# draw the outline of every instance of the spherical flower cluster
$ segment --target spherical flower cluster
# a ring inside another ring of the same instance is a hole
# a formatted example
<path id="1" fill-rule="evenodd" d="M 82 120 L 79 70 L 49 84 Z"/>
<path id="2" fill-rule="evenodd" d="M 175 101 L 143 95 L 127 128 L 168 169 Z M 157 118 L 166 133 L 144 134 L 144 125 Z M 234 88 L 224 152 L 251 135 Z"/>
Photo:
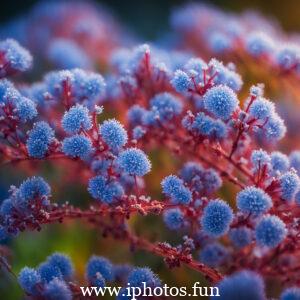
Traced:
<path id="1" fill-rule="evenodd" d="M 218 199 L 209 202 L 205 208 L 202 216 L 200 221 L 202 226 L 203 231 L 209 235 L 215 237 L 219 237 L 227 233 L 230 225 L 233 219 L 233 214 L 232 210 L 228 204 L 222 200 Z"/>
<path id="2" fill-rule="evenodd" d="M 212 88 L 205 94 L 204 99 L 204 103 L 205 109 L 206 109 L 216 117 L 225 120 L 229 119 L 232 114 L 238 107 L 238 103 L 239 103 L 236 95 L 229 87 L 220 85 Z"/>
<path id="3" fill-rule="evenodd" d="M 90 139 L 83 135 L 78 134 L 70 137 L 68 137 L 63 140 L 62 147 L 62 151 L 68 156 L 75 158 L 85 159 L 86 158 L 90 155 L 93 149 L 92 144 Z"/>
<path id="4" fill-rule="evenodd" d="M 176 90 L 176 91 L 180 92 L 184 92 L 189 90 L 188 89 L 190 88 L 192 82 L 188 75 L 183 71 L 181 70 L 177 70 L 174 74 L 174 76 L 172 80 L 171 79 L 171 83 Z"/>
<path id="5" fill-rule="evenodd" d="M 229 231 L 229 235 L 230 239 L 235 247 L 240 248 L 242 248 L 248 245 L 252 242 L 253 237 L 253 233 L 252 230 L 244 226 L 240 226 L 242 227 L 233 228 Z"/>
<path id="6" fill-rule="evenodd" d="M 255 229 L 255 233 L 256 241 L 257 241 L 259 245 L 264 246 L 271 248 L 273 248 L 280 244 L 284 239 L 286 236 L 287 232 L 286 227 L 284 222 L 276 216 L 271 215 L 267 215 L 262 218 L 258 223 Z"/>
<path id="7" fill-rule="evenodd" d="M 73 134 L 77 133 L 81 130 L 88 130 L 92 127 L 92 123 L 91 118 L 89 115 L 89 111 L 88 110 L 85 106 L 77 104 L 69 109 L 64 115 L 62 119 L 62 126 L 64 130 L 68 133 Z"/>
<path id="8" fill-rule="evenodd" d="M 298 176 L 295 172 L 290 171 L 285 173 L 279 177 L 279 181 L 281 193 L 281 198 L 287 201 L 291 201 L 294 199 L 295 195 L 299 189 L 300 187 L 300 180 Z"/>
<path id="9" fill-rule="evenodd" d="M 26 49 L 19 45 L 19 43 L 12 39 L 7 39 L 0 42 L 0 50 L 1 56 L 3 61 L 1 62 L 0 75 L 1 78 L 5 76 L 13 74 L 17 72 L 21 72 L 25 71 L 31 67 L 32 63 L 32 57 Z"/>
<path id="10" fill-rule="evenodd" d="M 270 157 L 267 152 L 261 149 L 259 150 L 254 150 L 251 155 L 251 162 L 254 168 L 254 170 L 255 172 L 260 171 L 264 168 L 267 167 L 269 167 L 271 158 Z"/>
<path id="11" fill-rule="evenodd" d="M 262 279 L 258 274 L 251 271 L 244 270 L 233 274 L 233 275 L 229 276 L 224 279 L 218 284 L 219 290 L 221 297 L 212 297 L 212 299 L 233 300 L 233 299 L 254 300 L 266 300 L 264 288 L 265 289 L 264 283 Z"/>
<path id="12" fill-rule="evenodd" d="M 113 281 L 114 277 L 113 266 L 109 260 L 103 257 L 96 256 L 92 256 L 89 260 L 86 267 L 86 276 L 89 282 L 93 285 L 94 281 L 95 282 L 97 283 L 99 276 L 103 277 L 104 280 L 109 281 Z"/>
<path id="13" fill-rule="evenodd" d="M 48 150 L 51 143 L 54 139 L 54 133 L 53 129 L 49 126 L 49 124 L 43 121 L 41 121 L 34 124 L 33 128 L 29 131 L 28 135 L 27 144 L 27 148 L 29 156 L 40 159 L 44 158 Z"/>
<path id="14" fill-rule="evenodd" d="M 163 216 L 165 224 L 166 224 L 169 229 L 173 230 L 177 230 L 183 227 L 184 223 L 184 216 L 181 210 L 177 208 L 173 208 L 175 209 L 169 209 L 164 212 L 164 216 Z"/>
<path id="15" fill-rule="evenodd" d="M 273 49 L 274 47 L 273 42 L 267 35 L 262 32 L 253 32 L 247 37 L 246 42 L 246 48 L 249 53 L 254 56 L 268 55 Z"/>
<path id="16" fill-rule="evenodd" d="M 107 145 L 113 150 L 117 150 L 119 149 L 126 144 L 127 140 L 128 139 L 126 130 L 123 127 L 117 120 L 113 119 L 109 120 L 107 120 L 103 122 L 103 123 L 100 127 L 100 133 L 102 138 Z"/>
<path id="17" fill-rule="evenodd" d="M 192 199 L 192 195 L 190 191 L 187 187 L 185 187 L 183 182 L 181 179 L 174 175 L 170 175 L 163 179 L 161 183 L 162 188 L 164 194 L 171 198 L 172 203 L 177 204 L 188 204 Z"/>
<path id="18" fill-rule="evenodd" d="M 270 196 L 261 189 L 253 186 L 251 186 L 244 189 L 238 193 L 237 198 L 237 205 L 238 209 L 245 213 L 248 213 L 252 214 L 257 215 L 267 212 L 272 206 L 272 200 Z"/>
<path id="19" fill-rule="evenodd" d="M 290 165 L 288 157 L 284 154 L 278 151 L 276 151 L 271 153 L 271 162 L 272 170 L 275 172 L 283 173 L 287 171 Z"/>
<path id="20" fill-rule="evenodd" d="M 128 173 L 129 175 L 142 176 L 143 176 L 149 172 L 151 168 L 151 164 L 148 158 L 145 153 L 141 150 L 136 148 L 128 148 L 120 153 L 117 159 L 118 164 L 124 172 Z"/>
<path id="21" fill-rule="evenodd" d="M 117 182 L 115 181 L 109 181 L 103 177 L 101 176 L 97 176 L 90 179 L 88 187 L 88 191 L 89 191 L 93 198 L 97 199 L 105 203 L 110 204 L 115 201 L 121 198 L 124 193 L 123 187 Z"/>
<path id="22" fill-rule="evenodd" d="M 300 288 L 298 287 L 291 287 L 284 290 L 280 297 L 280 300 L 299 300 L 300 298 Z"/>
<path id="23" fill-rule="evenodd" d="M 220 244 L 218 243 L 211 243 L 207 245 L 201 250 L 199 258 L 201 262 L 209 266 L 213 267 L 217 267 L 221 265 L 225 261 L 228 254 L 228 252 L 226 248 Z"/>

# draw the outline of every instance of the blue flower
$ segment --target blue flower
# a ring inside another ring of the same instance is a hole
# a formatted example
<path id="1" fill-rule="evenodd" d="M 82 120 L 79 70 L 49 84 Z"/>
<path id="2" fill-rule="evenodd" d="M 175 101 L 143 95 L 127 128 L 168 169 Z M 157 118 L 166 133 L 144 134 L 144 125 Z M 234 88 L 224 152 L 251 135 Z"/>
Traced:
<path id="1" fill-rule="evenodd" d="M 136 287 L 142 287 L 144 282 L 145 282 L 146 286 L 152 288 L 162 285 L 158 277 L 148 268 L 136 268 L 132 270 L 128 277 L 128 284 L 129 282 L 131 286 Z"/>
<path id="2" fill-rule="evenodd" d="M 217 267 L 221 265 L 225 261 L 228 254 L 228 252 L 226 248 L 222 245 L 219 243 L 215 242 L 213 243 L 207 244 L 201 251 L 199 257 L 200 261 L 205 264 L 211 267 Z"/>
<path id="3" fill-rule="evenodd" d="M 260 246 L 265 246 L 270 248 L 274 248 L 282 242 L 286 236 L 287 232 L 286 227 L 283 221 L 276 216 L 270 215 L 266 215 L 268 216 L 265 216 L 260 220 L 256 226 L 255 231 L 255 235 L 257 242 Z"/>
<path id="4" fill-rule="evenodd" d="M 279 66 L 284 69 L 287 70 L 291 69 L 296 66 L 299 62 L 300 49 L 298 46 L 298 45 L 291 44 L 283 46 L 277 53 L 276 58 L 276 59 Z"/>
<path id="5" fill-rule="evenodd" d="M 272 200 L 269 195 L 262 190 L 262 189 L 252 186 L 248 187 L 247 187 L 241 191 L 237 194 L 237 206 L 242 212 L 247 213 L 251 213 L 255 215 L 258 215 L 263 213 L 269 210 L 272 206 Z"/>
<path id="6" fill-rule="evenodd" d="M 102 138 L 107 145 L 113 150 L 117 150 L 126 144 L 128 139 L 127 133 L 121 123 L 114 119 L 110 119 L 112 120 L 107 120 L 103 122 L 103 123 L 100 127 L 100 133 Z"/>
<path id="7" fill-rule="evenodd" d="M 265 288 L 263 280 L 260 275 L 254 272 L 246 270 L 243 270 L 226 277 L 218 284 L 220 296 L 211 297 L 211 299 L 228 300 L 266 300 L 265 292 Z"/>
<path id="8" fill-rule="evenodd" d="M 178 98 L 169 93 L 165 92 L 166 93 L 161 93 L 154 96 L 150 101 L 150 106 L 151 110 L 154 114 L 158 116 L 160 121 L 163 122 L 171 120 L 173 117 L 180 114 L 182 110 L 182 104 Z M 152 121 L 155 122 L 155 120 Z"/>
<path id="9" fill-rule="evenodd" d="M 27 205 L 30 200 L 39 199 L 47 200 L 50 195 L 51 191 L 50 186 L 45 182 L 43 178 L 39 177 L 31 177 L 27 179 L 20 185 L 20 186 L 17 192 L 17 202 L 16 204 L 21 207 L 25 208 L 24 205 Z"/>
<path id="10" fill-rule="evenodd" d="M 262 97 L 259 97 L 252 103 L 249 109 L 249 114 L 254 118 L 260 120 L 265 120 L 265 119 L 270 117 L 274 114 L 275 108 L 273 103 Z"/>
<path id="11" fill-rule="evenodd" d="M 214 192 L 218 190 L 222 185 L 222 180 L 219 174 L 213 169 L 209 168 L 210 169 L 205 169 L 205 170 L 203 174 L 203 187 L 206 192 L 207 193 L 209 194 Z"/>
<path id="12" fill-rule="evenodd" d="M 47 261 L 53 266 L 58 268 L 64 278 L 70 278 L 73 276 L 74 272 L 74 268 L 71 261 L 69 257 L 63 254 L 59 253 L 55 253 L 53 254 L 47 258 Z"/>
<path id="13" fill-rule="evenodd" d="M 181 228 L 183 226 L 184 222 L 184 216 L 182 212 L 179 208 L 175 208 L 173 209 L 169 209 L 165 211 L 163 216 L 164 220 L 164 221 L 169 229 L 173 230 L 177 230 Z"/>
<path id="14" fill-rule="evenodd" d="M 271 163 L 272 169 L 274 172 L 278 172 L 282 173 L 287 171 L 289 167 L 290 163 L 289 162 L 289 158 L 284 154 L 278 151 L 276 151 L 271 153 Z"/>
<path id="15" fill-rule="evenodd" d="M 295 172 L 290 171 L 285 173 L 279 177 L 279 181 L 281 194 L 281 198 L 287 201 L 291 201 L 293 200 L 295 195 L 299 189 L 300 187 L 300 180 L 298 176 Z"/>
<path id="16" fill-rule="evenodd" d="M 242 248 L 248 245 L 252 242 L 253 237 L 253 233 L 251 229 L 250 229 L 245 226 L 243 226 L 239 227 L 230 229 L 229 233 L 229 237 L 235 247 L 240 248 Z"/>
<path id="17" fill-rule="evenodd" d="M 133 128 L 132 135 L 134 139 L 138 140 L 142 138 L 146 133 L 146 129 L 144 129 L 144 128 L 140 126 L 135 126 L 137 127 Z"/>
<path id="18" fill-rule="evenodd" d="M 91 69 L 92 64 L 88 56 L 82 48 L 71 40 L 67 39 L 59 38 L 52 41 L 49 47 L 48 54 L 48 58 L 53 64 L 59 68 L 64 69 L 80 68 Z"/>
<path id="19" fill-rule="evenodd" d="M 43 296 L 48 300 L 58 300 L 56 299 L 63 300 L 72 300 L 72 295 L 71 291 L 68 286 L 63 280 L 58 280 L 60 279 L 56 278 L 52 280 L 52 281 L 45 285 L 45 288 L 43 292 Z"/>
<path id="20" fill-rule="evenodd" d="M 20 272 L 18 276 L 18 281 L 23 290 L 30 294 L 34 295 L 37 294 L 38 290 L 37 285 L 38 284 L 41 282 L 41 278 L 38 272 L 34 269 L 28 267 L 24 267 Z"/>
<path id="21" fill-rule="evenodd" d="M 228 232 L 231 223 L 233 219 L 233 215 L 232 210 L 228 204 L 222 200 L 217 199 L 209 202 L 205 208 L 202 216 L 200 221 L 202 226 L 203 231 L 209 235 L 215 237 L 219 237 L 223 235 Z"/>
<path id="22" fill-rule="evenodd" d="M 32 63 L 32 57 L 28 51 L 19 44 L 19 43 L 12 39 L 7 39 L 1 42 L 0 43 L 0 53 L 4 53 L 6 61 L 9 65 L 11 69 L 22 72 L 25 71 L 31 67 Z"/>
<path id="23" fill-rule="evenodd" d="M 70 110 L 66 111 L 62 119 L 62 126 L 65 131 L 72 134 L 77 133 L 81 130 L 88 130 L 92 127 L 92 123 L 91 118 L 89 115 L 89 111 L 85 106 L 78 104 L 68 109 Z"/>
<path id="24" fill-rule="evenodd" d="M 300 300 L 300 288 L 295 286 L 296 287 L 291 287 L 284 290 L 281 295 L 280 298 L 280 300 Z"/>
<path id="25" fill-rule="evenodd" d="M 286 132 L 286 127 L 283 120 L 278 116 L 278 115 L 274 114 L 268 119 L 268 121 L 264 127 L 262 129 L 265 137 L 271 142 L 275 142 L 281 139 L 285 136 Z"/>
<path id="26" fill-rule="evenodd" d="M 221 86 L 216 86 L 208 90 L 203 99 L 205 108 L 216 117 L 224 120 L 229 119 L 232 114 L 237 108 L 239 103 L 236 95 L 233 90 L 226 86 L 220 85 Z"/>
<path id="27" fill-rule="evenodd" d="M 105 280 L 109 281 L 113 281 L 114 277 L 113 266 L 109 260 L 103 257 L 97 256 L 92 256 L 89 260 L 86 267 L 86 273 L 87 279 L 91 282 L 93 282 L 97 277 L 97 273 L 101 274 Z"/>
<path id="28" fill-rule="evenodd" d="M 16 103 L 16 110 L 19 117 L 22 123 L 24 123 L 28 121 L 28 120 L 32 120 L 35 116 L 37 116 L 36 104 L 31 100 L 25 97 L 23 97 L 21 96 Z"/>
<path id="29" fill-rule="evenodd" d="M 262 32 L 252 32 L 247 36 L 246 41 L 246 50 L 252 55 L 256 57 L 259 56 L 268 54 L 273 50 L 274 46 L 273 42 L 270 37 Z"/>
<path id="30" fill-rule="evenodd" d="M 115 181 L 106 181 L 108 180 L 101 176 L 97 176 L 92 178 L 89 180 L 88 190 L 92 197 L 101 201 L 105 203 L 110 204 L 116 200 L 120 199 L 124 193 L 123 187 L 117 182 Z"/>
<path id="31" fill-rule="evenodd" d="M 163 189 L 163 193 L 170 197 L 172 201 L 173 204 L 189 204 L 192 199 L 192 194 L 188 188 L 184 186 L 183 181 L 176 176 L 174 175 L 170 175 L 163 179 L 161 183 Z"/>
<path id="32" fill-rule="evenodd" d="M 75 136 L 68 137 L 63 140 L 62 146 L 62 150 L 66 155 L 74 158 L 78 157 L 82 159 L 83 159 L 87 158 L 90 153 L 91 155 L 92 149 L 93 151 L 91 140 L 88 138 L 82 135 L 73 135 Z"/>
<path id="33" fill-rule="evenodd" d="M 39 265 L 38 270 L 39 275 L 40 273 L 41 278 L 45 283 L 49 282 L 55 278 L 59 278 L 60 279 L 62 278 L 62 274 L 59 268 L 56 266 L 47 261 Z"/>
<path id="34" fill-rule="evenodd" d="M 149 172 L 150 172 L 151 168 L 151 164 L 148 158 L 145 153 L 141 150 L 136 148 L 128 148 L 120 153 L 117 159 L 117 161 L 122 170 L 131 175 L 142 176 L 143 176 Z"/>
<path id="35" fill-rule="evenodd" d="M 177 70 L 174 74 L 174 75 L 171 81 L 172 86 L 174 87 L 177 92 L 187 92 L 190 87 L 192 82 L 188 75 L 183 71 L 181 70 Z"/>
<path id="36" fill-rule="evenodd" d="M 29 156 L 36 158 L 43 159 L 46 154 L 48 150 L 49 146 L 54 139 L 54 132 L 52 128 L 46 122 L 42 121 L 35 123 L 33 127 L 29 132 L 28 134 L 28 138 L 26 144 Z"/>
<path id="37" fill-rule="evenodd" d="M 127 113 L 127 117 L 129 121 L 131 126 L 133 126 L 140 125 L 142 122 L 144 116 L 147 111 L 146 109 L 138 105 L 134 105 L 130 107 Z"/>
<path id="38" fill-rule="evenodd" d="M 232 42 L 230 38 L 224 34 L 216 31 L 209 35 L 209 39 L 208 42 L 210 47 L 214 53 L 222 53 L 231 48 Z"/>

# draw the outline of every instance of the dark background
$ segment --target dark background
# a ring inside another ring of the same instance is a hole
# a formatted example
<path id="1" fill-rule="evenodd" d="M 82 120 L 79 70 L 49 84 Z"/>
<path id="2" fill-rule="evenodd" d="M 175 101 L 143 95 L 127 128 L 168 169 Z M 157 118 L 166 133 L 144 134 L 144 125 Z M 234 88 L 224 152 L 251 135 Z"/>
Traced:
<path id="1" fill-rule="evenodd" d="M 168 25 L 168 18 L 171 8 L 191 1 L 177 0 L 98 0 L 97 2 L 102 3 L 113 11 L 119 19 L 136 33 L 146 39 L 152 39 L 157 37 L 158 33 L 165 31 Z M 300 0 L 288 0 L 284 1 L 280 0 L 213 0 L 211 1 L 193 1 L 198 2 L 212 3 L 227 10 L 238 11 L 242 11 L 246 9 L 254 9 L 260 11 L 265 15 L 270 16 L 278 20 L 285 29 L 291 31 L 296 31 L 300 29 Z M 35 0 L 1 0 L 0 21 L 1 23 L 25 11 L 39 1 Z"/>

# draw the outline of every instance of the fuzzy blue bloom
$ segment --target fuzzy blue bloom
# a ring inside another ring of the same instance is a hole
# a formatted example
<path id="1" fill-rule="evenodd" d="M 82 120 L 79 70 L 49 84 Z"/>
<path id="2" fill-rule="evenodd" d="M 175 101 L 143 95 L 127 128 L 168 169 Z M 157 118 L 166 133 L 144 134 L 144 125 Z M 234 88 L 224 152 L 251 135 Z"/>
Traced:
<path id="1" fill-rule="evenodd" d="M 226 248 L 222 245 L 219 243 L 216 242 L 208 244 L 201 250 L 199 257 L 200 261 L 205 264 L 211 267 L 217 267 L 221 265 L 226 259 L 227 254 L 228 256 L 228 252 Z"/>
<path id="2" fill-rule="evenodd" d="M 273 50 L 274 46 L 273 42 L 270 37 L 262 32 L 252 32 L 247 36 L 246 41 L 246 50 L 252 55 L 256 57 L 259 56 L 268 54 Z"/>
<path id="3" fill-rule="evenodd" d="M 32 129 L 30 130 L 28 134 L 28 138 L 26 144 L 29 156 L 36 158 L 43 159 L 46 154 L 48 150 L 49 146 L 54 139 L 54 133 L 53 129 L 49 126 L 49 124 L 43 121 L 42 121 L 35 123 Z"/>
<path id="4" fill-rule="evenodd" d="M 39 274 L 35 269 L 27 267 L 24 267 L 20 272 L 18 276 L 18 281 L 23 290 L 30 294 L 34 295 L 36 294 L 38 290 L 37 288 L 37 284 L 41 282 L 41 278 Z"/>
<path id="5" fill-rule="evenodd" d="M 155 117 L 159 118 L 160 122 L 165 122 L 170 120 L 175 116 L 180 114 L 182 110 L 182 104 L 178 98 L 169 93 L 165 92 L 166 93 L 161 93 L 154 96 L 150 101 L 150 105 L 151 111 L 154 117 L 150 119 L 150 124 L 152 123 L 156 123 Z"/>
<path id="6" fill-rule="evenodd" d="M 203 75 L 203 70 L 207 68 L 207 64 L 202 59 L 198 57 L 199 58 L 193 58 L 189 59 L 189 61 L 185 64 L 184 69 L 190 74 L 197 74 L 201 76 L 201 79 Z M 202 79 L 200 80 L 202 81 Z"/>
<path id="7" fill-rule="evenodd" d="M 35 199 L 43 199 L 45 204 L 47 203 L 47 199 L 50 195 L 51 191 L 50 186 L 45 182 L 43 178 L 39 177 L 31 177 L 27 179 L 20 185 L 20 186 L 17 192 L 17 200 L 16 205 L 21 208 L 25 209 L 29 201 Z"/>
<path id="8" fill-rule="evenodd" d="M 173 77 L 171 81 L 172 86 L 174 87 L 177 92 L 187 92 L 191 85 L 191 80 L 187 74 L 184 71 L 180 70 L 176 70 Z"/>
<path id="9" fill-rule="evenodd" d="M 278 172 L 282 173 L 287 171 L 289 167 L 289 158 L 284 154 L 278 151 L 276 151 L 271 153 L 271 163 L 272 169 L 274 172 Z"/>
<path id="10" fill-rule="evenodd" d="M 129 282 L 131 286 L 136 287 L 140 287 L 144 284 L 142 283 L 145 282 L 147 287 L 153 288 L 161 285 L 161 283 L 158 277 L 148 268 L 136 268 L 132 270 L 128 277 L 128 284 Z"/>
<path id="11" fill-rule="evenodd" d="M 193 182 L 191 181 L 195 179 L 195 176 L 202 176 L 205 170 L 204 169 L 199 163 L 193 162 L 186 162 L 180 172 L 180 176 L 182 177 L 184 181 L 190 184 Z"/>
<path id="12" fill-rule="evenodd" d="M 254 150 L 251 155 L 251 162 L 253 166 L 253 170 L 256 171 L 254 172 L 261 171 L 263 167 L 269 167 L 270 163 L 270 157 L 267 152 L 261 149 L 259 150 Z"/>
<path id="13" fill-rule="evenodd" d="M 52 281 L 45 285 L 45 289 L 43 293 L 43 296 L 48 300 L 72 300 L 72 295 L 71 291 L 67 285 L 63 280 L 58 280 L 60 279 L 56 278 L 52 280 Z"/>
<path id="14" fill-rule="evenodd" d="M 38 273 L 39 273 L 43 282 L 49 282 L 55 278 L 59 278 L 60 279 L 62 278 L 62 274 L 59 268 L 56 266 L 47 261 L 39 265 L 38 269 Z"/>
<path id="15" fill-rule="evenodd" d="M 266 124 L 262 129 L 265 137 L 271 142 L 280 140 L 281 139 L 285 136 L 286 132 L 286 127 L 283 120 L 277 115 L 273 113 L 272 117 L 269 118 L 267 123 Z"/>
<path id="16" fill-rule="evenodd" d="M 144 116 L 147 111 L 146 109 L 138 105 L 134 105 L 132 106 L 131 106 L 127 113 L 127 117 L 129 121 L 131 126 L 133 126 L 140 125 L 142 122 Z"/>
<path id="17" fill-rule="evenodd" d="M 222 200 L 218 199 L 209 202 L 205 208 L 202 216 L 200 221 L 202 226 L 203 231 L 210 236 L 217 237 L 224 235 L 228 230 L 233 218 L 232 210 L 228 204 Z"/>
<path id="18" fill-rule="evenodd" d="M 64 130 L 68 133 L 74 134 L 79 132 L 81 130 L 88 130 L 92 127 L 92 123 L 91 118 L 89 114 L 89 111 L 85 106 L 78 104 L 68 109 L 70 110 L 66 111 L 62 119 L 62 126 Z"/>
<path id="19" fill-rule="evenodd" d="M 169 229 L 173 230 L 177 230 L 181 228 L 183 226 L 184 222 L 184 216 L 182 212 L 179 208 L 175 208 L 173 209 L 169 209 L 164 212 L 163 217 L 164 221 Z"/>
<path id="20" fill-rule="evenodd" d="M 209 35 L 209 39 L 208 42 L 210 47 L 214 53 L 222 53 L 227 50 L 230 49 L 231 45 L 231 41 L 229 37 L 224 34 L 220 32 L 213 32 L 213 33 Z"/>
<path id="21" fill-rule="evenodd" d="M 20 119 L 23 124 L 29 120 L 33 120 L 32 119 L 37 116 L 36 104 L 31 100 L 25 97 L 23 97 L 21 96 L 16 103 L 16 109 L 18 116 Z"/>
<path id="22" fill-rule="evenodd" d="M 299 175 L 300 173 L 300 151 L 296 150 L 291 152 L 289 157 L 290 163 L 290 167 L 294 168 L 297 172 Z"/>
<path id="23" fill-rule="evenodd" d="M 219 174 L 213 169 L 209 168 L 210 169 L 205 169 L 202 180 L 203 184 L 204 191 L 209 194 L 214 192 L 218 190 L 222 185 L 222 180 Z"/>
<path id="24" fill-rule="evenodd" d="M 172 201 L 173 204 L 188 204 L 192 199 L 192 195 L 189 189 L 184 186 L 183 181 L 176 176 L 174 175 L 170 175 L 163 179 L 161 183 L 162 189 L 163 189 L 163 193 L 170 197 Z"/>
<path id="25" fill-rule="evenodd" d="M 294 199 L 295 195 L 299 189 L 300 187 L 300 180 L 298 176 L 295 172 L 289 171 L 291 172 L 287 172 L 280 176 L 279 181 L 280 184 L 281 198 L 287 201 L 291 201 Z"/>
<path id="26" fill-rule="evenodd" d="M 19 44 L 19 43 L 12 39 L 7 39 L 1 42 L 0 43 L 0 52 L 5 54 L 4 55 L 6 60 L 11 68 L 14 70 L 23 72 L 30 68 L 32 64 L 32 57 L 28 51 Z"/>
<path id="27" fill-rule="evenodd" d="M 130 175 L 143 176 L 149 172 L 150 172 L 151 168 L 151 164 L 148 158 L 145 153 L 141 150 L 136 148 L 128 148 L 120 153 L 117 159 L 118 164 L 121 168 L 123 170 Z"/>
<path id="28" fill-rule="evenodd" d="M 100 127 L 100 133 L 102 138 L 107 145 L 113 150 L 117 150 L 126 144 L 128 139 L 127 133 L 121 123 L 114 119 L 112 119 L 104 121 Z"/>
<path id="29" fill-rule="evenodd" d="M 242 248 L 248 245 L 252 242 L 253 234 L 252 230 L 248 228 L 245 226 L 240 226 L 242 227 L 232 228 L 229 232 L 229 237 L 235 247 L 240 248 Z"/>
<path id="30" fill-rule="evenodd" d="M 138 140 L 142 138 L 146 133 L 147 132 L 146 129 L 145 129 L 141 126 L 135 126 L 137 127 L 133 128 L 132 135 L 134 139 Z"/>
<path id="31" fill-rule="evenodd" d="M 207 136 L 211 135 L 214 128 L 214 119 L 213 119 L 202 112 L 201 112 L 197 114 L 191 128 L 193 130 L 199 134 L 202 135 Z"/>
<path id="32" fill-rule="evenodd" d="M 208 90 L 203 99 L 205 108 L 206 109 L 216 117 L 224 120 L 229 119 L 231 115 L 237 108 L 239 103 L 236 95 L 233 91 L 233 90 L 226 86 L 216 86 Z"/>
<path id="33" fill-rule="evenodd" d="M 260 120 L 264 120 L 267 118 L 271 117 L 275 110 L 275 107 L 273 103 L 266 99 L 262 97 L 259 97 L 252 103 L 249 109 L 249 112 L 250 116 L 256 119 Z"/>
<path id="34" fill-rule="evenodd" d="M 211 297 L 211 299 L 228 300 L 266 300 L 265 292 L 265 288 L 263 280 L 260 275 L 254 272 L 246 270 L 243 270 L 226 277 L 218 284 L 220 296 Z"/>
<path id="35" fill-rule="evenodd" d="M 250 213 L 255 215 L 259 215 L 269 210 L 272 206 L 272 200 L 270 196 L 261 189 L 254 186 L 249 186 L 251 187 L 247 187 L 241 191 L 237 194 L 237 205 L 238 209 L 245 213 Z"/>
<path id="36" fill-rule="evenodd" d="M 87 279 L 91 282 L 97 278 L 97 273 L 101 274 L 105 280 L 109 281 L 113 281 L 114 277 L 113 266 L 109 260 L 103 257 L 97 256 L 92 256 L 89 260 L 86 267 L 86 273 Z"/>
<path id="37" fill-rule="evenodd" d="M 70 278 L 73 276 L 74 272 L 74 268 L 70 259 L 68 256 L 60 253 L 55 253 L 53 254 L 47 258 L 47 261 L 53 266 L 58 268 L 64 278 Z"/>
<path id="38" fill-rule="evenodd" d="M 217 85 L 224 85 L 237 92 L 241 89 L 243 82 L 240 75 L 237 73 L 235 71 L 234 65 L 232 64 L 225 67 L 222 62 L 219 61 L 215 59 L 212 59 L 209 63 L 209 67 L 212 68 L 212 74 L 216 73 L 217 74 L 214 79 L 214 83 Z"/>
<path id="39" fill-rule="evenodd" d="M 300 300 L 300 288 L 298 287 L 292 287 L 285 289 L 282 293 L 280 297 L 280 300 Z"/>
<path id="40" fill-rule="evenodd" d="M 222 140 L 226 138 L 228 134 L 228 129 L 226 125 L 223 121 L 219 120 L 215 120 L 213 126 L 212 133 L 211 131 L 211 136 L 217 139 Z"/>
<path id="41" fill-rule="evenodd" d="M 59 38 L 52 41 L 49 47 L 48 54 L 48 59 L 57 67 L 63 69 L 82 68 L 87 69 L 91 69 L 92 64 L 88 56 L 83 49 L 79 47 L 76 43 L 71 40 Z"/>
<path id="42" fill-rule="evenodd" d="M 292 69 L 294 67 L 299 63 L 300 55 L 300 48 L 296 45 L 291 44 L 283 47 L 277 52 L 276 60 L 280 67 L 286 70 Z"/>
<path id="43" fill-rule="evenodd" d="M 273 248 L 280 244 L 284 239 L 287 233 L 286 227 L 283 221 L 276 216 L 268 215 L 262 218 L 256 226 L 255 231 L 255 236 L 257 241 L 260 246 L 265 246 L 271 248 Z"/>
<path id="44" fill-rule="evenodd" d="M 62 146 L 62 150 L 66 155 L 74 158 L 78 157 L 82 159 L 83 159 L 87 158 L 90 153 L 91 155 L 92 149 L 93 151 L 91 140 L 85 136 L 81 135 L 73 135 L 75 136 L 68 137 L 63 140 Z"/>
<path id="45" fill-rule="evenodd" d="M 101 201 L 105 203 L 110 204 L 115 201 L 121 198 L 124 193 L 123 187 L 117 182 L 115 181 L 106 181 L 108 180 L 101 176 L 97 176 L 92 178 L 89 180 L 88 190 L 92 197 Z"/>

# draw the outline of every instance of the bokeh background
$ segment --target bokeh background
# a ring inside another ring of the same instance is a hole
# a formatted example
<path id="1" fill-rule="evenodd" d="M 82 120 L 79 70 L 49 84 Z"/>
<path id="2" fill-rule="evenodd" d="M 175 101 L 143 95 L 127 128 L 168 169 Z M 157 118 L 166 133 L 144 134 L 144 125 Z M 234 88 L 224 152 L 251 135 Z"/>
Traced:
<path id="1" fill-rule="evenodd" d="M 75 264 L 79 280 L 83 278 L 85 264 L 91 254 L 105 255 L 115 263 L 130 263 L 140 266 L 148 265 L 159 274 L 162 280 L 170 285 L 190 286 L 191 282 L 200 281 L 206 283 L 198 275 L 184 268 L 177 269 L 171 272 L 167 269 L 161 259 L 147 254 L 141 251 L 131 254 L 127 247 L 118 242 L 113 241 L 109 239 L 104 242 L 102 237 L 96 229 L 84 226 L 79 222 L 71 222 L 63 226 L 59 225 L 45 226 L 42 232 L 24 233 L 14 240 L 8 242 L 12 251 L 9 258 L 16 273 L 25 265 L 35 266 L 45 259 L 49 254 L 55 251 L 61 251 L 70 255 Z M 105 5 L 118 19 L 143 41 L 149 41 L 157 39 L 168 30 L 168 20 L 171 10 L 175 7 L 187 2 L 180 0 L 132 0 L 126 1 L 120 0 L 97 1 Z M 225 10 L 238 12 L 251 9 L 259 11 L 263 14 L 276 20 L 287 32 L 295 32 L 300 31 L 300 2 L 296 0 L 289 0 L 285 1 L 277 0 L 270 1 L 264 0 L 245 0 L 241 1 L 223 0 L 208 1 Z M 89 196 L 84 188 L 58 184 L 66 179 L 61 177 L 63 173 L 46 163 L 42 167 L 40 174 L 45 176 L 51 184 L 55 186 L 53 198 L 59 202 L 70 200 L 74 205 L 85 206 Z M 151 239 L 166 240 L 172 243 L 180 242 L 180 237 L 163 230 L 164 226 L 160 218 L 152 217 L 141 218 L 137 217 L 130 221 L 138 234 L 144 235 Z M 151 154 L 154 167 L 153 173 L 165 170 L 164 174 L 156 178 L 147 178 L 151 183 L 155 195 L 159 196 L 159 183 L 158 179 L 176 169 L 180 162 L 170 160 L 167 152 L 160 150 L 159 155 L 155 152 Z M 38 1 L 28 0 L 11 0 L 1 4 L 0 17 L 0 24 L 5 22 L 27 10 Z M 0 270 L 0 299 L 21 299 L 21 291 L 17 285 L 15 279 Z M 24 177 L 23 172 L 16 172 L 8 168 L 1 168 L 0 173 L 0 190 L 1 200 L 5 199 L 6 190 L 11 183 L 19 184 Z M 277 289 L 274 285 L 272 293 L 276 294 Z"/>

